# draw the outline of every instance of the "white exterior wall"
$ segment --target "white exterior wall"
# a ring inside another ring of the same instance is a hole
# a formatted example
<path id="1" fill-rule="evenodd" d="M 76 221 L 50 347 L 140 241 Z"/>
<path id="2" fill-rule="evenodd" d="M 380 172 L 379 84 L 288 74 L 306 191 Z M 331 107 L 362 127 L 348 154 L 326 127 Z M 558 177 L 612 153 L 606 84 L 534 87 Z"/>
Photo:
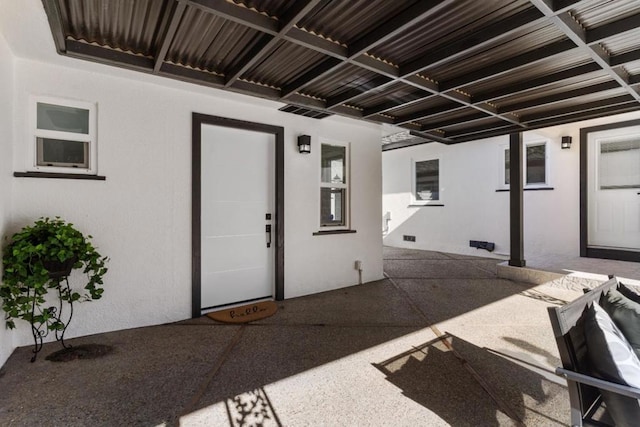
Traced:
<path id="1" fill-rule="evenodd" d="M 279 104 L 180 83 L 184 90 L 110 75 L 108 67 L 98 67 L 101 72 L 90 72 L 17 58 L 15 66 L 14 170 L 24 170 L 29 95 L 43 95 L 96 102 L 98 106 L 98 174 L 106 176 L 106 181 L 13 178 L 13 228 L 17 229 L 41 216 L 61 216 L 92 236 L 100 252 L 111 257 L 103 298 L 96 302 L 79 304 L 68 332 L 68 337 L 181 320 L 191 316 L 191 120 L 193 112 L 283 126 L 285 130 L 285 296 L 289 298 L 356 284 L 359 278 L 353 264 L 357 258 L 363 261 L 365 282 L 382 278 L 382 246 L 380 230 L 381 190 L 380 127 L 340 118 L 316 120 L 277 111 Z M 318 229 L 319 193 L 319 137 L 351 142 L 351 223 L 357 234 L 312 236 Z M 297 150 L 297 136 L 304 133 L 312 136 L 312 155 L 300 155 Z M 17 345 L 29 345 L 30 335 L 24 324 L 17 338 Z M 154 83 L 163 83 L 163 79 L 153 78 Z"/>
<path id="2" fill-rule="evenodd" d="M 504 167 L 502 146 L 509 144 L 509 136 L 503 136 L 449 146 L 433 143 L 383 152 L 383 214 L 390 214 L 389 229 L 384 238 L 384 245 L 484 256 L 493 256 L 489 252 L 469 247 L 469 240 L 489 241 L 496 244 L 494 255 L 509 255 L 509 192 L 495 192 L 500 186 L 500 169 Z M 524 258 L 554 255 L 578 257 L 580 224 L 579 184 L 580 128 L 640 118 L 640 113 L 629 113 L 616 116 L 552 127 L 524 133 L 524 141 L 548 140 L 549 184 L 553 191 L 524 191 Z M 444 207 L 410 207 L 412 176 L 411 168 L 412 160 L 422 160 L 440 157 L 440 178 L 441 196 Z M 573 144 L 569 150 L 562 150 L 560 144 L 561 136 L 572 136 Z M 416 242 L 403 242 L 403 235 L 416 235 Z"/>
<path id="3" fill-rule="evenodd" d="M 4 235 L 7 225 L 10 221 L 11 215 L 12 156 L 12 123 L 13 111 L 12 107 L 13 77 L 13 55 L 4 37 L 0 33 L 0 101 L 0 148 L 0 237 Z M 13 332 L 5 328 L 4 313 L 0 310 L 0 367 L 4 363 L 14 349 L 13 338 Z M 0 259 L 2 255 L 2 245 L 0 245 Z"/>

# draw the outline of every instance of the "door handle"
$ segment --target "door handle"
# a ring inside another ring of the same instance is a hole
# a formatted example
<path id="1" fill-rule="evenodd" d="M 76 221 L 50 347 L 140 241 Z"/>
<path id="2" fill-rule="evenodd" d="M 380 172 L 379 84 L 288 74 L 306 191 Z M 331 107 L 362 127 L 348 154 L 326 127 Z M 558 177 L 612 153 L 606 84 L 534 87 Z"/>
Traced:
<path id="1" fill-rule="evenodd" d="M 267 235 L 267 242 L 266 244 L 267 248 L 270 248 L 271 244 L 271 226 L 272 225 L 268 224 L 265 226 L 265 230 Z"/>

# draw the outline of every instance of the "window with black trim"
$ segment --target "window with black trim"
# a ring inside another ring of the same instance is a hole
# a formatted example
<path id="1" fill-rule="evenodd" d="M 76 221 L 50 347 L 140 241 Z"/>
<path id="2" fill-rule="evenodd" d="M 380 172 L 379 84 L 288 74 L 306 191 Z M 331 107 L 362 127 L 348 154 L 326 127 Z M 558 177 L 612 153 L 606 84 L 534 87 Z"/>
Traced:
<path id="1" fill-rule="evenodd" d="M 349 145 L 337 142 L 321 143 L 321 168 L 320 191 L 320 224 L 321 230 L 341 230 L 348 229 L 349 225 Z"/>
<path id="2" fill-rule="evenodd" d="M 533 141 L 525 143 L 524 160 L 524 184 L 525 188 L 530 188 L 545 187 L 549 185 L 549 166 L 547 149 L 548 147 L 547 141 Z M 508 189 L 510 182 L 510 151 L 508 145 L 501 146 L 501 157 L 503 166 L 501 170 L 500 179 L 500 188 Z"/>
<path id="3" fill-rule="evenodd" d="M 417 161 L 413 161 L 412 176 L 412 195 L 411 199 L 412 204 L 424 204 L 441 203 L 440 184 L 440 160 L 436 158 Z"/>
<path id="4" fill-rule="evenodd" d="M 96 104 L 86 102 L 44 97 L 32 97 L 30 108 L 31 121 L 27 163 L 26 167 L 28 171 L 80 174 L 97 174 Z"/>

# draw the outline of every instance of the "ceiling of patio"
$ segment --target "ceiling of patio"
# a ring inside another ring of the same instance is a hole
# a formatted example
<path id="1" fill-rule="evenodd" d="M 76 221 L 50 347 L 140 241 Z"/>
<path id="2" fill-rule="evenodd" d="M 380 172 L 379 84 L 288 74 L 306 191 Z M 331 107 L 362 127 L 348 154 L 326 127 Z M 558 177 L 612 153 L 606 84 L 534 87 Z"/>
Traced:
<path id="1" fill-rule="evenodd" d="M 387 150 L 427 140 L 450 144 L 640 109 L 640 2 L 636 0 L 595 1 L 555 0 L 419 0 L 43 0 L 56 48 L 60 54 L 284 102 L 288 111 L 321 119 L 333 114 L 400 126 L 419 138 L 387 144 Z"/>

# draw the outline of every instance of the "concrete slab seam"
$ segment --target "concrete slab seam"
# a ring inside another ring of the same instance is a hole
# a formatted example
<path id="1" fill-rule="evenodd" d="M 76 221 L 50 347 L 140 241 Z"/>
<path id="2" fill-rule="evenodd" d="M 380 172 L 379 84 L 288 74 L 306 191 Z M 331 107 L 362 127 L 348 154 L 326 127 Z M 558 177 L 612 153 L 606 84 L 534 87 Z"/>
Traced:
<path id="1" fill-rule="evenodd" d="M 516 411 L 509 405 L 501 400 L 490 385 L 471 365 L 461 354 L 454 349 L 451 343 L 447 340 L 448 334 L 443 334 L 435 324 L 430 324 L 429 320 L 425 313 L 414 302 L 405 290 L 400 287 L 386 272 L 382 273 L 404 297 L 412 308 L 418 312 L 423 318 L 435 335 L 441 338 L 444 344 L 460 362 L 462 365 L 472 376 L 502 411 L 513 420 L 516 422 L 519 427 L 524 427 L 525 425 L 523 421 L 518 415 Z"/>
<path id="2" fill-rule="evenodd" d="M 191 413 L 208 388 L 211 382 L 224 363 L 225 363 L 235 346 L 239 343 L 246 327 L 246 325 L 241 325 L 238 331 L 236 332 L 231 341 L 227 346 L 222 354 L 216 361 L 212 368 L 206 376 L 200 387 L 191 400 L 185 406 L 181 414 L 183 416 Z"/>

